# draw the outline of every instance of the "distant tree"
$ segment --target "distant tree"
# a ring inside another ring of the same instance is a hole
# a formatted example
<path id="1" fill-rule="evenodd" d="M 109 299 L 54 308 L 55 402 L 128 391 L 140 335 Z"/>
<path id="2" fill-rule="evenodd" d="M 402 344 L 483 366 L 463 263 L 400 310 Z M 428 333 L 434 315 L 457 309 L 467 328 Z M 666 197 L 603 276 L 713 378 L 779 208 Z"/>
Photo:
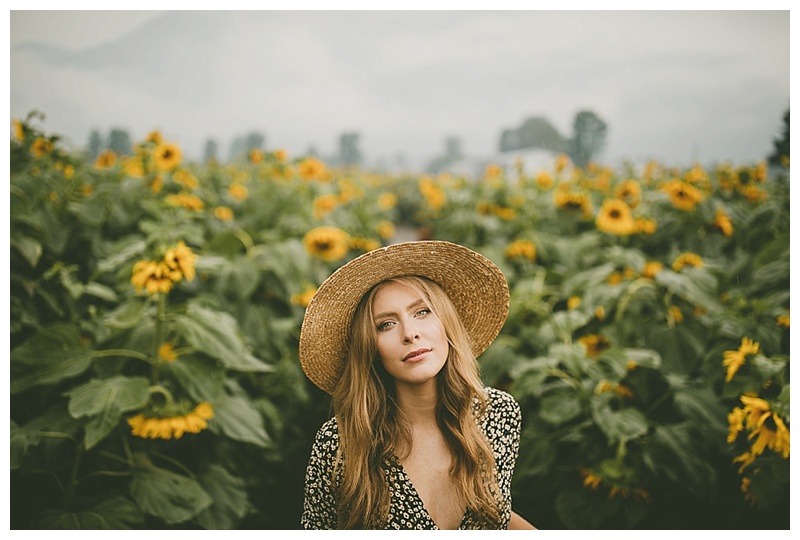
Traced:
<path id="1" fill-rule="evenodd" d="M 768 157 L 768 163 L 774 165 L 780 165 L 785 166 L 789 162 L 790 152 L 790 111 L 788 108 L 783 115 L 783 131 L 780 138 L 773 139 L 773 151 Z"/>
<path id="2" fill-rule="evenodd" d="M 90 134 L 88 143 L 87 148 L 87 154 L 89 161 L 93 161 L 96 159 L 103 147 L 103 140 L 98 130 L 93 129 Z"/>
<path id="3" fill-rule="evenodd" d="M 213 162 L 217 161 L 218 145 L 216 141 L 212 139 L 208 139 L 205 144 L 204 151 L 204 162 Z"/>
<path id="4" fill-rule="evenodd" d="M 344 165 L 357 165 L 361 163 L 362 157 L 357 145 L 359 134 L 355 133 L 343 133 L 339 139 L 339 151 L 338 162 Z"/>
<path id="5" fill-rule="evenodd" d="M 500 151 L 505 152 L 524 149 L 539 148 L 549 150 L 552 152 L 561 152 L 565 150 L 566 146 L 566 142 L 564 138 L 552 124 L 546 119 L 542 117 L 530 117 L 524 121 L 522 125 L 518 128 L 505 130 L 501 133 L 500 146 Z"/>
<path id="6" fill-rule="evenodd" d="M 232 144 L 230 154 L 230 161 L 235 161 L 246 157 L 252 149 L 263 149 L 265 142 L 265 138 L 261 133 L 253 131 L 244 136 L 240 136 L 235 138 Z"/>
<path id="7" fill-rule="evenodd" d="M 587 163 L 597 156 L 604 146 L 607 129 L 607 124 L 597 115 L 591 111 L 584 110 L 577 113 L 573 123 L 573 134 L 570 143 L 568 153 L 573 163 L 580 167 L 585 167 Z"/>
<path id="8" fill-rule="evenodd" d="M 128 155 L 132 154 L 132 148 L 131 137 L 127 131 L 119 128 L 113 128 L 109 134 L 107 148 L 119 155 Z"/>
<path id="9" fill-rule="evenodd" d="M 444 155 L 435 158 L 428 163 L 426 170 L 433 172 L 437 172 L 448 165 L 464 158 L 463 157 L 461 149 L 461 142 L 460 138 L 453 136 L 445 138 L 445 151 Z"/>

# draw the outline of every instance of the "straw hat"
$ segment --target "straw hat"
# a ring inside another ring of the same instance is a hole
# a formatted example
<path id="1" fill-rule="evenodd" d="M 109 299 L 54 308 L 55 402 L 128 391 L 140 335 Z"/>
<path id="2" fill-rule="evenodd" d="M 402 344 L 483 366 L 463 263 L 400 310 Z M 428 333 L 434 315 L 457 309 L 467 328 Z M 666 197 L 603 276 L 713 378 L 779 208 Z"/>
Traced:
<path id="1" fill-rule="evenodd" d="M 336 270 L 319 288 L 307 307 L 300 333 L 299 354 L 302 368 L 312 382 L 327 393 L 332 394 L 340 377 L 347 352 L 349 328 L 359 301 L 373 286 L 389 278 L 405 275 L 419 275 L 432 280 L 441 285 L 454 304 L 467 331 L 476 357 L 486 350 L 501 330 L 508 313 L 509 293 L 506 279 L 498 267 L 485 257 L 465 247 L 444 241 L 418 241 L 395 244 L 365 253 Z"/>

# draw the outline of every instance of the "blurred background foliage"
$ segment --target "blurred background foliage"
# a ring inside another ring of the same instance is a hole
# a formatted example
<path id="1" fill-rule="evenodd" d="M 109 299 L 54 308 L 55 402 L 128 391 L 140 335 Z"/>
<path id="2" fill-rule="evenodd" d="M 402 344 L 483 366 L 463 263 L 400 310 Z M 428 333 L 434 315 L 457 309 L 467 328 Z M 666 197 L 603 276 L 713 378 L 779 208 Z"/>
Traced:
<path id="1" fill-rule="evenodd" d="M 154 130 L 144 141 L 117 141 L 128 153 L 94 147 L 92 156 L 67 152 L 34 114 L 13 123 L 10 160 L 11 528 L 293 529 L 299 527 L 305 468 L 314 434 L 329 414 L 329 397 L 313 386 L 300 371 L 296 348 L 304 307 L 318 285 L 341 264 L 367 251 L 403 239 L 443 239 L 474 248 L 501 266 L 511 289 L 510 315 L 498 340 L 479 358 L 486 383 L 511 392 L 522 405 L 524 432 L 513 487 L 515 509 L 543 529 L 768 529 L 789 527 L 789 147 L 761 163 L 680 169 L 657 163 L 613 169 L 591 162 L 577 164 L 563 152 L 548 171 L 490 165 L 481 176 L 386 174 L 260 148 L 254 137 L 243 161 L 186 163 L 179 148 Z M 353 134 L 342 143 L 357 159 Z"/>

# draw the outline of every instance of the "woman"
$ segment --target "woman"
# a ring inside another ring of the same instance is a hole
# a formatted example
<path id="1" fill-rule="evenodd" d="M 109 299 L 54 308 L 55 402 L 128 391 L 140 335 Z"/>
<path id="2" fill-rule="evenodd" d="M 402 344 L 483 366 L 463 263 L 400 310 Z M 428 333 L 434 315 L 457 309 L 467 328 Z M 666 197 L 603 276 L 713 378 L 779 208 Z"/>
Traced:
<path id="1" fill-rule="evenodd" d="M 511 509 L 511 479 L 518 452 L 521 419 L 519 406 L 509 394 L 482 386 L 476 359 L 495 339 L 507 317 L 509 294 L 504 275 L 491 261 L 468 249 L 448 242 L 428 241 L 398 244 L 366 253 L 338 269 L 322 284 L 307 308 L 300 336 L 300 363 L 311 381 L 333 396 L 333 416 L 317 433 L 307 470 L 302 525 L 308 529 L 481 529 L 534 528 Z"/>

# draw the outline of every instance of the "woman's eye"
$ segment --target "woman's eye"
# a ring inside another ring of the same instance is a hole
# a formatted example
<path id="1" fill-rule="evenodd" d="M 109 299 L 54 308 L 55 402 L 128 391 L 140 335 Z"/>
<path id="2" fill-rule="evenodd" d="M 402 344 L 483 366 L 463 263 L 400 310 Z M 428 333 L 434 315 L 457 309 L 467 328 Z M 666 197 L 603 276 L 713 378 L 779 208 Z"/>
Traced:
<path id="1" fill-rule="evenodd" d="M 416 313 L 416 316 L 423 316 L 427 315 L 431 313 L 431 310 L 428 308 L 423 308 Z"/>
<path id="2" fill-rule="evenodd" d="M 377 329 L 379 332 L 387 329 L 390 328 L 393 323 L 390 321 L 386 321 L 379 324 L 378 323 Z"/>

